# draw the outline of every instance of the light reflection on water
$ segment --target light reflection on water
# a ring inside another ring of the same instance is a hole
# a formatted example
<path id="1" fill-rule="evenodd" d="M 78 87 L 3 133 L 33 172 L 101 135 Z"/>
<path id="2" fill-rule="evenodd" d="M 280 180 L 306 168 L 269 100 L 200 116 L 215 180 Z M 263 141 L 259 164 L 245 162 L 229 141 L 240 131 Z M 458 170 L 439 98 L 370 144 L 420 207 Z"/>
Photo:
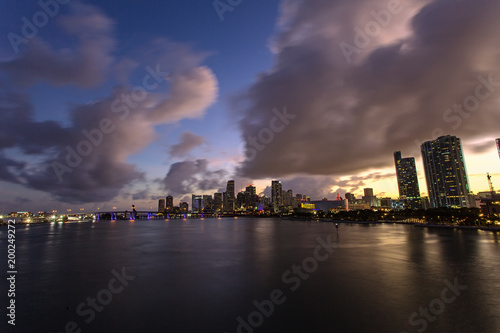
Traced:
<path id="1" fill-rule="evenodd" d="M 256 308 L 251 302 L 266 300 L 273 289 L 282 289 L 287 300 L 254 332 L 416 332 L 419 326 L 411 326 L 409 319 L 411 314 L 440 296 L 447 280 L 453 282 L 455 278 L 468 288 L 427 327 L 426 332 L 499 332 L 500 251 L 497 233 L 469 230 L 432 229 L 390 224 L 376 225 L 340 224 L 338 231 L 332 223 L 303 222 L 274 219 L 224 218 L 199 220 L 103 221 L 88 223 L 35 225 L 17 228 L 18 288 L 18 331 L 35 332 L 62 332 L 67 321 L 75 321 L 84 332 L 237 332 L 239 316 L 245 318 Z M 78 305 L 107 286 L 113 269 L 120 270 L 124 267 L 136 278 L 88 324 L 75 311 Z M 295 292 L 282 279 L 284 273 L 313 255 L 318 237 L 325 240 L 331 236 L 334 253 L 303 281 Z M 6 229 L 0 229 L 3 238 Z"/>

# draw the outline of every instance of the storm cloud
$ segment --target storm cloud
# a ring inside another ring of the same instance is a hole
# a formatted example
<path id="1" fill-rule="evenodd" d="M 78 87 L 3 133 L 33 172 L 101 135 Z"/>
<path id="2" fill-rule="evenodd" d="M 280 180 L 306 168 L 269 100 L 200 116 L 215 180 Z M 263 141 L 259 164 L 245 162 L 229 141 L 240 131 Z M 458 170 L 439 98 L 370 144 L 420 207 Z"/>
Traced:
<path id="1" fill-rule="evenodd" d="M 164 188 L 170 195 L 178 197 L 184 195 L 198 192 L 202 193 L 211 190 L 215 190 L 226 184 L 228 173 L 222 169 L 213 170 L 209 169 L 207 160 L 203 159 L 193 161 L 185 161 L 172 164 L 167 174 L 162 182 Z"/>
<path id="2" fill-rule="evenodd" d="M 271 47 L 275 55 L 275 63 L 272 69 L 260 75 L 254 84 L 239 96 L 243 101 L 236 103 L 235 112 L 240 118 L 240 128 L 246 144 L 246 158 L 240 165 L 240 174 L 256 178 L 284 177 L 296 174 L 311 175 L 345 175 L 393 165 L 393 151 L 402 150 L 406 156 L 419 156 L 421 143 L 445 134 L 456 135 L 465 140 L 497 135 L 500 116 L 498 105 L 500 98 L 500 47 L 498 41 L 500 2 L 487 0 L 381 1 L 360 1 L 284 0 L 282 4 L 282 13 Z M 254 139 L 262 129 L 268 127 L 273 114 L 272 110 L 285 105 L 297 117 L 256 154 Z"/>

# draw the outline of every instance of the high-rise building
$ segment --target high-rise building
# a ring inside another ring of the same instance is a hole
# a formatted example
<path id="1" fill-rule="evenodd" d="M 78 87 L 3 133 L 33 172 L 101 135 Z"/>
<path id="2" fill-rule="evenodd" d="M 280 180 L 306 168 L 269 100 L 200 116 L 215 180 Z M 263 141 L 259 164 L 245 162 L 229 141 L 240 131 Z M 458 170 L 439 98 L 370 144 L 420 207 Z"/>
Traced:
<path id="1" fill-rule="evenodd" d="M 208 212 L 213 212 L 214 208 L 213 199 L 211 195 L 203 195 L 203 211 Z"/>
<path id="2" fill-rule="evenodd" d="M 284 206 L 288 207 L 293 205 L 294 198 L 293 195 L 293 190 L 291 189 L 287 190 L 289 191 L 284 191 L 282 192 L 283 202 L 283 206 Z"/>
<path id="3" fill-rule="evenodd" d="M 271 198 L 274 212 L 278 212 L 283 205 L 282 186 L 281 182 L 273 179 L 272 184 L 271 191 L 272 193 Z"/>
<path id="4" fill-rule="evenodd" d="M 216 213 L 220 213 L 222 211 L 223 207 L 223 194 L 219 192 L 220 193 L 214 193 L 214 210 Z"/>
<path id="5" fill-rule="evenodd" d="M 235 205 L 235 184 L 234 180 L 229 180 L 227 183 L 226 191 L 227 201 L 226 199 L 226 204 L 224 208 L 225 211 L 230 212 L 234 211 Z"/>
<path id="6" fill-rule="evenodd" d="M 186 202 L 181 202 L 179 206 L 181 212 L 186 213 L 189 211 L 189 204 Z"/>
<path id="7" fill-rule="evenodd" d="M 416 209 L 422 208 L 416 166 L 414 157 L 402 158 L 401 151 L 395 151 L 394 156 L 399 194 L 399 199 L 404 200 L 405 208 Z"/>
<path id="8" fill-rule="evenodd" d="M 355 195 L 351 193 L 347 192 L 345 195 L 345 199 L 348 200 L 349 203 L 355 203 L 356 201 Z"/>
<path id="9" fill-rule="evenodd" d="M 470 207 L 470 203 L 469 188 L 465 164 L 462 152 L 461 142 L 459 138 L 450 135 L 440 137 L 433 141 L 424 142 L 421 146 L 421 148 L 428 191 L 431 208 L 446 207 L 460 208 L 463 207 Z"/>
<path id="10" fill-rule="evenodd" d="M 244 192 L 239 192 L 236 197 L 235 204 L 235 209 L 240 209 L 244 207 L 245 206 L 246 198 L 246 193 Z"/>
<path id="11" fill-rule="evenodd" d="M 158 213 L 164 213 L 165 209 L 165 199 L 159 199 L 158 206 Z"/>
<path id="12" fill-rule="evenodd" d="M 256 193 L 256 187 L 255 187 L 252 185 L 248 185 L 245 190 L 245 204 L 247 211 L 249 210 L 253 210 L 258 200 L 258 197 Z"/>
<path id="13" fill-rule="evenodd" d="M 373 188 L 364 188 L 364 195 L 362 198 L 363 202 L 366 204 L 370 205 L 370 207 L 378 207 L 379 205 L 378 199 L 373 194 Z"/>
<path id="14" fill-rule="evenodd" d="M 165 211 L 170 212 L 174 211 L 173 210 L 173 197 L 169 195 L 166 197 L 165 204 Z"/>
<path id="15" fill-rule="evenodd" d="M 203 197 L 202 195 L 198 195 L 192 194 L 192 213 L 202 213 L 204 208 L 203 205 Z"/>

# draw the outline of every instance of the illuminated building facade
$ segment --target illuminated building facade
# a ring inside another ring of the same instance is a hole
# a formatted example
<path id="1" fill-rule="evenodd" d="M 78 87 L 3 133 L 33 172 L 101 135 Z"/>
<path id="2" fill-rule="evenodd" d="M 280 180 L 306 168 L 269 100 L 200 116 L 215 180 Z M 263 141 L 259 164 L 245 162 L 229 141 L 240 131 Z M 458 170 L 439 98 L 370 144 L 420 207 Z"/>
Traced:
<path id="1" fill-rule="evenodd" d="M 163 213 L 165 210 L 165 199 L 159 199 L 158 208 L 158 213 Z"/>
<path id="2" fill-rule="evenodd" d="M 172 212 L 173 210 L 174 205 L 173 204 L 173 197 L 169 195 L 166 197 L 165 204 L 165 211 L 168 212 Z"/>
<path id="3" fill-rule="evenodd" d="M 442 136 L 435 140 L 425 142 L 421 145 L 421 149 L 430 203 L 431 208 L 447 207 L 454 208 L 470 207 L 469 187 L 464 159 L 460 139 L 454 136 Z"/>
<path id="4" fill-rule="evenodd" d="M 280 181 L 274 180 L 273 179 L 272 184 L 271 190 L 272 194 L 271 197 L 273 209 L 274 212 L 278 212 L 283 205 L 282 189 L 282 185 Z"/>
<path id="5" fill-rule="evenodd" d="M 192 213 L 202 213 L 204 208 L 203 203 L 203 197 L 202 195 L 198 195 L 192 194 Z"/>
<path id="6" fill-rule="evenodd" d="M 420 194 L 416 166 L 414 157 L 402 158 L 401 151 L 395 151 L 394 156 L 399 194 L 399 199 L 404 200 L 405 208 L 416 209 L 422 208 L 422 204 Z"/>
<path id="7" fill-rule="evenodd" d="M 223 207 L 223 194 L 221 193 L 214 193 L 214 209 L 216 213 L 220 213 L 222 211 Z"/>
<path id="8" fill-rule="evenodd" d="M 230 180 L 227 182 L 226 193 L 226 198 L 224 210 L 228 212 L 233 212 L 235 208 L 235 184 L 234 180 Z"/>

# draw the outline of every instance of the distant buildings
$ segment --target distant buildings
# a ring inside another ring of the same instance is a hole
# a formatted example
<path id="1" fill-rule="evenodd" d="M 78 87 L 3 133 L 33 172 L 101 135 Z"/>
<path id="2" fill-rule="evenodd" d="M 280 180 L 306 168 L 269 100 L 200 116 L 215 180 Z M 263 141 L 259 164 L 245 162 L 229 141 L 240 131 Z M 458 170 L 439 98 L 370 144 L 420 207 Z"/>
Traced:
<path id="1" fill-rule="evenodd" d="M 345 195 L 345 199 L 349 201 L 350 204 L 352 204 L 356 202 L 356 198 L 354 194 L 347 192 Z"/>
<path id="2" fill-rule="evenodd" d="M 364 195 L 362 198 L 363 202 L 371 207 L 377 207 L 379 206 L 378 201 L 376 197 L 373 193 L 373 188 L 365 188 L 364 191 Z"/>
<path id="3" fill-rule="evenodd" d="M 424 142 L 421 146 L 421 149 L 430 203 L 431 208 L 448 207 L 452 208 L 471 207 L 469 192 L 469 187 L 460 139 L 454 136 L 443 136 L 431 141 Z"/>
<path id="4" fill-rule="evenodd" d="M 405 208 L 416 209 L 422 208 L 422 203 L 421 201 L 416 166 L 414 157 L 402 158 L 401 151 L 395 151 L 394 156 L 399 194 L 399 198 L 405 202 Z"/>

